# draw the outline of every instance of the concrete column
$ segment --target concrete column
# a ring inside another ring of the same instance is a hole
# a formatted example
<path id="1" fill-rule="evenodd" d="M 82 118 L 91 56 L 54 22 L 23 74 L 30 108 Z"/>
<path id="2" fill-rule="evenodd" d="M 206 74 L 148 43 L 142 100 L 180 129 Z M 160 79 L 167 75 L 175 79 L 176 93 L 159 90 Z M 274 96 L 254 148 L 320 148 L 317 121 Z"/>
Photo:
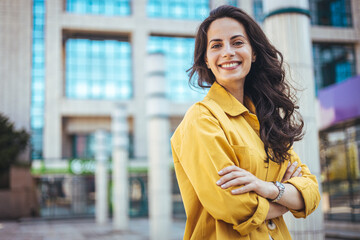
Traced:
<path id="1" fill-rule="evenodd" d="M 118 105 L 112 115 L 112 142 L 113 140 L 112 161 L 113 166 L 112 168 L 113 190 L 113 224 L 114 230 L 124 230 L 128 229 L 128 224 L 129 220 L 128 215 L 129 210 L 128 181 L 128 173 L 127 169 L 128 159 L 128 128 L 126 107 L 123 105 Z"/>
<path id="2" fill-rule="evenodd" d="M 287 77 L 292 83 L 296 87 L 303 89 L 303 91 L 299 91 L 297 96 L 299 100 L 300 111 L 304 119 L 306 135 L 302 141 L 298 142 L 294 145 L 294 149 L 299 155 L 302 161 L 307 164 L 313 174 L 317 177 L 321 191 L 320 165 L 318 135 L 318 131 L 316 122 L 315 101 L 315 86 L 313 72 L 313 64 L 310 31 L 310 21 L 307 0 L 264 0 L 264 10 L 265 14 L 264 29 L 267 35 L 272 42 L 283 55 L 286 63 L 289 64 L 290 70 L 287 68 Z M 323 229 L 323 217 L 321 203 L 316 211 L 306 219 L 296 219 L 289 214 L 285 214 L 285 220 L 293 238 L 294 239 L 312 239 L 316 240 L 324 238 Z"/>
<path id="3" fill-rule="evenodd" d="M 63 92 L 62 62 L 62 30 L 60 24 L 60 17 L 62 10 L 62 1 L 56 0 L 50 0 L 45 2 L 46 4 L 46 21 L 45 25 L 46 29 L 45 34 L 45 64 L 46 68 L 45 75 L 45 107 L 44 114 L 45 112 L 43 142 L 43 155 L 46 161 L 53 161 L 62 157 L 62 118 L 60 112 L 60 104 Z"/>
<path id="4" fill-rule="evenodd" d="M 170 160 L 169 121 L 169 111 L 168 102 L 166 98 L 166 92 L 164 54 L 157 53 L 148 55 L 146 66 L 147 68 L 147 112 L 148 122 L 147 126 L 148 130 L 148 146 L 149 168 L 149 196 L 150 232 L 151 240 L 165 240 L 170 239 L 170 233 L 172 218 L 171 195 L 171 185 L 169 158 Z"/>
<path id="5" fill-rule="evenodd" d="M 108 159 L 106 152 L 106 144 L 105 142 L 106 138 L 106 134 L 104 130 L 99 130 L 95 132 L 95 144 L 96 148 L 95 153 L 96 166 L 95 175 L 95 188 L 96 196 L 95 194 L 96 199 L 95 204 L 95 212 L 96 222 L 99 224 L 103 224 L 107 223 L 108 219 L 108 171 L 107 167 Z"/>
<path id="6" fill-rule="evenodd" d="M 240 8 L 246 12 L 248 14 L 253 17 L 254 17 L 253 2 L 253 0 L 239 0 L 238 3 L 239 8 Z"/>
<path id="7" fill-rule="evenodd" d="M 136 70 L 133 71 L 133 86 L 137 86 L 133 88 L 133 96 L 134 94 L 133 102 L 135 111 L 134 112 L 134 128 L 133 132 L 134 136 L 134 152 L 135 158 L 140 160 L 145 160 L 147 155 L 147 136 L 146 127 L 143 122 L 146 122 L 146 111 L 145 107 L 146 97 L 146 92 L 145 88 L 146 84 L 146 73 L 144 67 L 136 67 Z M 147 0 L 139 0 L 135 1 L 131 1 L 132 5 L 134 17 L 136 20 L 136 28 L 132 31 L 130 40 L 133 47 L 132 50 L 133 63 L 136 63 L 136 66 L 143 66 L 145 65 L 147 49 L 147 43 L 150 33 L 145 24 L 148 20 L 146 13 Z"/>
<path id="8" fill-rule="evenodd" d="M 10 0 L 2 0 L 0 3 L 0 79 L 0 113 L 5 114 L 13 122 L 16 129 L 24 128 L 26 131 L 30 132 L 31 89 L 32 43 L 32 1 Z M 29 161 L 30 157 L 29 147 L 16 158 L 21 161 Z"/>
<path id="9" fill-rule="evenodd" d="M 225 0 L 211 0 L 210 3 L 210 10 L 212 10 L 222 5 L 226 5 L 227 3 L 227 1 Z"/>
<path id="10" fill-rule="evenodd" d="M 355 75 L 359 75 L 360 73 L 360 40 L 356 45 L 355 43 L 355 48 L 356 64 L 356 72 L 357 74 Z"/>

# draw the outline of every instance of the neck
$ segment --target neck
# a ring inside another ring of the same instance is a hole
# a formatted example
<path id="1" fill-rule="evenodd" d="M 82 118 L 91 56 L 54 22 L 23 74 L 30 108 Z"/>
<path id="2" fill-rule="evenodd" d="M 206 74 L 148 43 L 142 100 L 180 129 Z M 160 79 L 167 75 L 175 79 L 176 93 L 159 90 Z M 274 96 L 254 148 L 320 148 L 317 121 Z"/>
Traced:
<path id="1" fill-rule="evenodd" d="M 219 82 L 219 84 L 223 87 L 233 96 L 242 104 L 244 105 L 244 86 L 243 82 L 241 83 L 230 85 L 230 84 L 225 86 L 220 84 Z"/>

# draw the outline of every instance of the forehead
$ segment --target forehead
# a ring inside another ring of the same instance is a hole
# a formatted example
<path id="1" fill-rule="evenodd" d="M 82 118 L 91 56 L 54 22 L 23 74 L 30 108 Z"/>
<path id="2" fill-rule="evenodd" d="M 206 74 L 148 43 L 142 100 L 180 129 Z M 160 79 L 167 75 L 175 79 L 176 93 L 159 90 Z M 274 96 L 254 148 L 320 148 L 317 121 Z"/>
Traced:
<path id="1" fill-rule="evenodd" d="M 236 35 L 242 35 L 246 37 L 247 37 L 246 31 L 244 26 L 243 25 L 243 24 L 232 18 L 224 17 L 226 18 L 222 18 L 214 20 L 210 25 L 207 34 L 208 41 L 214 38 L 218 38 L 221 39 L 229 37 Z"/>

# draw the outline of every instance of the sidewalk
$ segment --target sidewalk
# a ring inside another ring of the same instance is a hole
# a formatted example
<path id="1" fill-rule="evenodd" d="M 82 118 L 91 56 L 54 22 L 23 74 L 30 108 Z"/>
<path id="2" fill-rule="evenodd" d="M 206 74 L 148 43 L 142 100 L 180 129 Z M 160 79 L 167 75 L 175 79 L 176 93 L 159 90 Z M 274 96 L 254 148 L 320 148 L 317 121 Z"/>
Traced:
<path id="1" fill-rule="evenodd" d="M 325 221 L 325 226 L 326 239 L 328 240 L 343 239 L 360 240 L 360 223 L 355 223 L 343 221 Z"/>
<path id="2" fill-rule="evenodd" d="M 0 240 L 94 240 L 149 240 L 149 220 L 146 218 L 130 218 L 130 229 L 127 231 L 113 231 L 111 222 L 105 225 L 97 225 L 94 219 L 80 219 L 58 220 L 36 220 L 32 219 L 20 221 L 21 222 L 0 221 Z M 345 240 L 349 239 L 353 240 L 357 239 L 360 240 L 360 223 L 327 221 L 325 225 L 326 240 L 337 240 L 341 239 Z M 181 240 L 182 238 L 185 225 L 185 220 L 176 220 L 173 220 L 171 232 L 170 240 Z"/>
<path id="3" fill-rule="evenodd" d="M 60 220 L 50 220 L 46 221 L 42 220 L 30 220 L 18 222 L 6 222 L 0 221 L 0 240 L 90 240 L 94 239 L 99 240 L 149 240 L 149 221 L 145 218 L 132 218 L 130 221 L 130 229 L 127 231 L 113 231 L 111 222 L 101 226 L 96 224 L 94 219 L 82 219 Z M 173 220 L 171 232 L 171 240 L 178 240 L 182 239 L 185 226 L 185 220 Z"/>

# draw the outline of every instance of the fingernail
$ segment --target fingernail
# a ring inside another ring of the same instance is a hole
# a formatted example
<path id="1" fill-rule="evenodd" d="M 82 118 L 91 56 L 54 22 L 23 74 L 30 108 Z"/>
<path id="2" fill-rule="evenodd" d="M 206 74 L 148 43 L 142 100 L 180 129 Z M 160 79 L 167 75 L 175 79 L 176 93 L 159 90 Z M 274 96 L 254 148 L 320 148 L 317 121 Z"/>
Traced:
<path id="1" fill-rule="evenodd" d="M 218 185 L 222 182 L 219 180 L 215 183 Z"/>
<path id="2" fill-rule="evenodd" d="M 220 188 L 225 188 L 226 186 L 226 184 L 224 184 L 220 186 L 222 187 Z"/>
<path id="3" fill-rule="evenodd" d="M 237 190 L 233 190 L 230 192 L 235 193 L 237 192 Z"/>
<path id="4" fill-rule="evenodd" d="M 294 162 L 294 165 L 298 165 L 298 162 Z"/>
<path id="5" fill-rule="evenodd" d="M 223 172 L 221 169 L 218 173 L 218 174 L 222 174 Z"/>

